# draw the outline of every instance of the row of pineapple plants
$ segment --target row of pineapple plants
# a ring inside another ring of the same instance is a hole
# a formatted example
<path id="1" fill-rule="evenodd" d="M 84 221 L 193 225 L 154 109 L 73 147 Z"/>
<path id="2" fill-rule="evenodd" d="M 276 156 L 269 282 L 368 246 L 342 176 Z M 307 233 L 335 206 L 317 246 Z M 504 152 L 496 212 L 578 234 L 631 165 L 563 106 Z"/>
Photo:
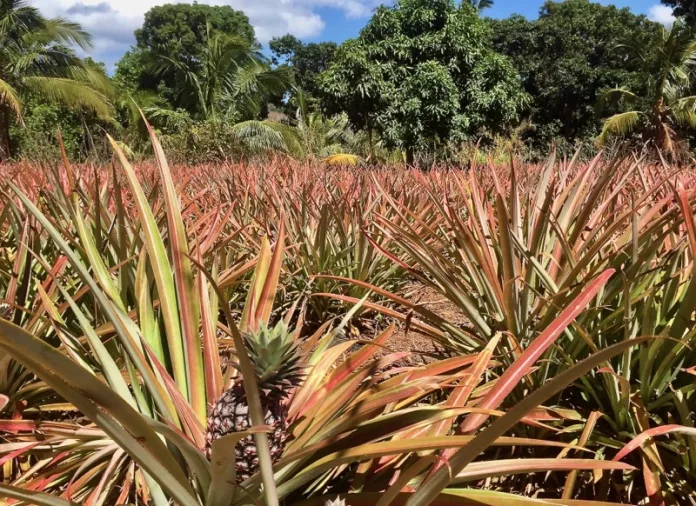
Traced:
<path id="1" fill-rule="evenodd" d="M 523 499 L 494 489 L 516 490 L 516 476 L 543 471 L 569 471 L 553 504 L 572 504 L 575 496 L 673 503 L 689 492 L 693 450 L 689 375 L 694 304 L 693 257 L 696 247 L 693 204 L 687 177 L 637 162 L 554 163 L 525 174 L 469 171 L 418 173 L 265 169 L 226 167 L 222 174 L 172 174 L 155 136 L 156 171 L 136 171 L 113 143 L 118 160 L 109 171 L 72 167 L 66 159 L 41 182 L 19 176 L 3 192 L 0 291 L 7 305 L 0 326 L 3 484 L 0 495 L 37 504 L 117 504 L 142 501 L 154 504 L 318 503 L 340 494 L 351 504 L 550 504 L 545 499 Z M 445 345 L 451 356 L 415 369 L 401 366 L 406 352 L 382 352 L 395 327 L 382 325 L 371 342 L 344 339 L 353 321 L 371 321 L 379 313 Z M 426 284 L 461 308 L 469 323 L 461 327 L 398 295 L 407 278 Z M 672 432 L 675 441 L 650 439 Z"/>

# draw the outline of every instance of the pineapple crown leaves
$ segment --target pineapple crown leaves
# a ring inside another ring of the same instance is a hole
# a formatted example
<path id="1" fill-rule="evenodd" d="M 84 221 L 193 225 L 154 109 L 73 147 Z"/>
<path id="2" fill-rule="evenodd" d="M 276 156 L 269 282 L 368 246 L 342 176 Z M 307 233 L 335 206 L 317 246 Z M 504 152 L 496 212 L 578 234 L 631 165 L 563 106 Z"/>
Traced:
<path id="1" fill-rule="evenodd" d="M 281 320 L 273 327 L 268 326 L 265 322 L 260 322 L 256 330 L 244 334 L 243 338 L 250 358 L 253 364 L 259 384 L 259 388 L 267 392 L 274 391 L 279 391 L 286 395 L 289 389 L 299 385 L 304 372 L 305 364 L 304 357 L 300 351 L 293 332 L 291 332 L 286 322 Z"/>
<path id="2" fill-rule="evenodd" d="M 346 506 L 346 502 L 345 499 L 344 499 L 339 496 L 335 497 L 337 498 L 330 500 L 332 499 L 325 501 L 325 506 Z"/>

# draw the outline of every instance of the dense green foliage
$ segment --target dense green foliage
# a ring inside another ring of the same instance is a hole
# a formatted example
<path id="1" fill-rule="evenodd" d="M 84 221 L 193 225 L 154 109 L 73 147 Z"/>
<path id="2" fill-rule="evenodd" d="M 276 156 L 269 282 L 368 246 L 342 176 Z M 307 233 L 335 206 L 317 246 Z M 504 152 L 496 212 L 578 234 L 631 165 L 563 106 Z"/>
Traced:
<path id="1" fill-rule="evenodd" d="M 381 6 L 358 37 L 343 44 L 330 68 L 321 78 L 324 106 L 331 112 L 346 112 L 355 126 L 368 129 L 374 129 L 392 146 L 404 149 L 411 157 L 414 150 L 430 149 L 451 142 L 462 142 L 483 129 L 497 130 L 519 119 L 526 101 L 517 74 L 509 61 L 492 50 L 490 43 L 490 30 L 474 8 L 466 3 L 456 6 L 453 0 L 401 0 L 392 7 Z"/>
<path id="2" fill-rule="evenodd" d="M 208 72 L 206 68 L 215 56 L 211 55 L 211 43 L 216 44 L 220 37 L 225 35 L 235 39 L 233 50 L 256 51 L 254 31 L 246 15 L 227 6 L 213 6 L 198 4 L 168 4 L 154 7 L 147 12 L 142 28 L 135 31 L 137 46 L 124 57 L 125 61 L 119 64 L 119 74 L 128 80 L 131 88 L 150 90 L 162 96 L 172 108 L 184 108 L 191 111 L 191 97 L 182 92 L 182 87 L 192 86 L 186 75 L 198 75 Z"/>
<path id="3" fill-rule="evenodd" d="M 320 74 L 327 69 L 334 59 L 338 45 L 334 42 L 304 43 L 290 34 L 270 40 L 269 48 L 273 54 L 273 63 L 278 64 L 285 64 L 291 67 L 295 76 L 296 84 L 311 96 L 316 96 L 320 93 L 317 81 Z"/>
<path id="4" fill-rule="evenodd" d="M 247 15 L 230 7 L 198 4 L 169 4 L 151 8 L 135 35 L 137 44 L 123 55 L 111 80 L 99 66 L 78 57 L 67 45 L 87 45 L 90 39 L 77 25 L 58 20 L 44 20 L 37 11 L 15 0 L 4 2 L 3 42 L 0 57 L 0 83 L 12 89 L 2 93 L 0 113 L 0 149 L 5 157 L 54 158 L 56 130 L 62 130 L 71 157 L 101 157 L 104 130 L 122 140 L 130 156 L 147 156 L 151 153 L 141 111 L 149 118 L 174 160 L 193 162 L 282 153 L 300 159 L 346 153 L 369 161 L 390 159 L 427 164 L 439 160 L 459 161 L 482 149 L 481 157 L 504 161 L 510 153 L 538 160 L 553 143 L 566 155 L 580 148 L 589 155 L 601 142 L 613 148 L 619 140 L 638 148 L 645 143 L 682 153 L 694 137 L 691 62 L 671 50 L 689 48 L 694 39 L 693 2 L 666 0 L 684 20 L 677 23 L 679 34 L 627 9 L 583 0 L 546 1 L 534 21 L 515 14 L 503 20 L 484 17 L 492 1 L 402 0 L 378 8 L 357 37 L 338 44 L 331 42 L 305 42 L 290 34 L 270 40 L 267 53 L 257 41 Z M 7 28 L 14 16 L 34 18 Z"/>
<path id="5" fill-rule="evenodd" d="M 143 26 L 135 32 L 136 41 L 139 48 L 156 52 L 164 51 L 181 54 L 183 58 L 188 58 L 193 66 L 198 57 L 203 54 L 206 48 L 208 27 L 216 32 L 240 34 L 250 42 L 254 41 L 254 31 L 250 24 L 247 16 L 242 11 L 236 11 L 228 6 L 213 6 L 195 3 L 191 4 L 182 3 L 180 4 L 168 4 L 154 7 L 146 13 Z"/>
<path id="6" fill-rule="evenodd" d="M 595 106 L 603 90 L 618 87 L 641 89 L 644 85 L 641 65 L 616 48 L 621 44 L 650 48 L 659 36 L 660 27 L 643 16 L 634 15 L 628 10 L 582 0 L 568 0 L 562 3 L 547 1 L 541 9 L 538 20 L 530 21 L 518 15 L 502 20 L 491 20 L 495 48 L 512 59 L 522 78 L 525 89 L 533 98 L 529 117 L 533 127 L 530 136 L 534 146 L 544 150 L 551 140 L 562 140 L 572 145 L 593 139 L 599 132 L 602 116 Z"/>
<path id="7" fill-rule="evenodd" d="M 675 16 L 682 16 L 687 18 L 692 23 L 696 18 L 696 1 L 692 0 L 662 0 L 662 3 L 673 8 L 673 12 Z"/>
<path id="8" fill-rule="evenodd" d="M 79 25 L 59 19 L 49 19 L 42 16 L 37 9 L 31 7 L 21 0 L 3 0 L 0 4 L 0 161 L 13 155 L 12 126 L 24 124 L 24 117 L 32 115 L 33 110 L 26 114 L 25 107 L 27 100 L 41 108 L 46 103 L 62 104 L 78 110 L 89 111 L 100 120 L 107 121 L 112 118 L 112 110 L 109 104 L 110 85 L 102 68 L 77 57 L 70 45 L 86 48 L 90 46 L 90 36 L 81 29 Z"/>
<path id="9" fill-rule="evenodd" d="M 599 141 L 604 142 L 612 136 L 627 136 L 633 133 L 640 133 L 640 140 L 653 145 L 662 151 L 671 154 L 682 151 L 679 145 L 684 141 L 680 134 L 696 125 L 696 96 L 692 94 L 696 65 L 696 46 L 690 28 L 681 21 L 677 21 L 671 31 L 663 30 L 662 38 L 653 46 L 627 46 L 623 49 L 627 55 L 627 60 L 643 65 L 645 89 L 640 91 L 634 91 L 624 88 L 609 89 L 602 97 L 602 102 L 613 101 L 622 101 L 633 109 L 612 116 L 606 120 Z"/>

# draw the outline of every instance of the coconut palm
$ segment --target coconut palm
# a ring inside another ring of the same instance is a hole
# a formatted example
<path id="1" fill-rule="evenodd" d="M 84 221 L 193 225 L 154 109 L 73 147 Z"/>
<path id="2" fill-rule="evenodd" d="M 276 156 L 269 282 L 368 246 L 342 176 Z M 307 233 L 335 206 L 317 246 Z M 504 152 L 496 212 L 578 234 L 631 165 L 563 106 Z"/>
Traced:
<path id="1" fill-rule="evenodd" d="M 470 5 L 479 11 L 489 8 L 493 6 L 494 2 L 493 0 L 468 0 L 469 5 Z"/>
<path id="2" fill-rule="evenodd" d="M 156 55 L 150 65 L 151 71 L 157 75 L 163 75 L 173 72 L 177 77 L 179 103 L 198 119 L 213 119 L 223 116 L 229 117 L 236 116 L 239 120 L 254 119 L 259 115 L 263 107 L 270 99 L 281 97 L 288 89 L 291 83 L 291 74 L 287 68 L 271 69 L 268 61 L 247 37 L 241 34 L 213 33 L 208 25 L 205 52 L 194 70 L 190 65 L 191 57 L 179 52 L 163 52 Z"/>
<path id="3" fill-rule="evenodd" d="M 23 96 L 29 94 L 73 108 L 87 108 L 103 119 L 110 118 L 112 109 L 107 98 L 109 87 L 107 78 L 101 70 L 84 62 L 69 47 L 74 45 L 84 49 L 90 47 L 90 37 L 79 25 L 58 18 L 50 19 L 43 17 L 37 9 L 29 6 L 22 0 L 0 0 L 0 160 L 8 157 L 10 153 L 9 128 L 14 121 L 22 123 L 23 105 Z"/>
<path id="4" fill-rule="evenodd" d="M 631 110 L 613 115 L 605 120 L 599 139 L 600 143 L 604 143 L 610 138 L 616 136 L 624 137 L 634 133 L 640 133 L 644 141 L 665 152 L 674 153 L 679 141 L 678 128 L 696 128 L 696 95 L 692 95 L 694 72 L 696 68 L 696 39 L 691 28 L 681 20 L 677 20 L 671 30 L 663 29 L 662 36 L 656 46 L 644 48 L 622 46 L 641 66 L 646 76 L 646 85 L 642 93 L 622 88 L 609 90 L 600 97 L 600 105 L 609 102 L 618 102 L 633 105 Z"/>

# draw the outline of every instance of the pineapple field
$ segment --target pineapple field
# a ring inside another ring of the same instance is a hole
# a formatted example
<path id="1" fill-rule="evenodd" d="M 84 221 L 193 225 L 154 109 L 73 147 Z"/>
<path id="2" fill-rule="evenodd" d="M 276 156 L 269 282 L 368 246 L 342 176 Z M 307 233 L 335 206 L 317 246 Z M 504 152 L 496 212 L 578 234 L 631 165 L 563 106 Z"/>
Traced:
<path id="1" fill-rule="evenodd" d="M 0 504 L 207 506 L 253 505 L 447 506 L 580 505 L 591 504 L 696 505 L 696 322 L 696 177 L 691 170 L 634 157 L 612 158 L 600 154 L 588 161 L 551 155 L 544 163 L 445 165 L 421 171 L 400 166 L 342 167 L 278 156 L 256 161 L 170 167 L 156 136 L 151 133 L 154 161 L 133 163 L 113 139 L 111 165 L 71 164 L 65 152 L 61 163 L 0 165 Z"/>

